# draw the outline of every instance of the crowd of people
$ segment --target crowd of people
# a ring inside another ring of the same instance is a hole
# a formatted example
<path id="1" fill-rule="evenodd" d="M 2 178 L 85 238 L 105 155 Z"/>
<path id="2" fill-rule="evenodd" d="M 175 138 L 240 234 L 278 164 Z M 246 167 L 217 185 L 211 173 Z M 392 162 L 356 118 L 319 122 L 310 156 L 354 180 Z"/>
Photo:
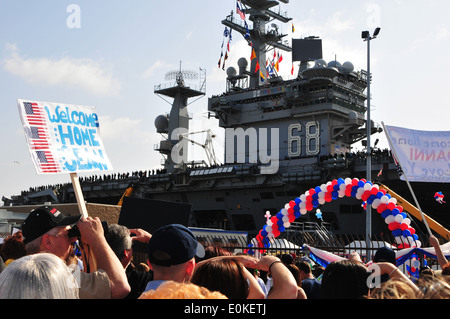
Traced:
<path id="1" fill-rule="evenodd" d="M 369 266 L 363 263 L 357 254 L 345 259 L 331 263 L 324 268 L 315 264 L 306 256 L 299 257 L 293 254 L 272 255 L 266 254 L 258 258 L 242 253 L 233 253 L 217 247 L 203 247 L 187 227 L 177 224 L 163 226 L 151 234 L 143 229 L 129 229 L 122 225 L 115 224 L 104 226 L 98 218 L 65 215 L 52 206 L 43 206 L 32 211 L 24 222 L 20 231 L 6 239 L 0 248 L 0 299 L 206 299 L 256 300 L 261 299 L 450 299 L 450 264 L 443 253 L 436 237 L 430 236 L 430 243 L 435 249 L 437 260 L 441 269 L 437 271 L 424 270 L 419 279 L 414 281 L 400 271 L 396 264 L 395 253 L 392 249 L 384 247 L 377 251 Z M 148 264 L 133 264 L 133 245 L 136 241 L 147 246 Z M 369 282 L 378 282 L 374 287 Z"/>

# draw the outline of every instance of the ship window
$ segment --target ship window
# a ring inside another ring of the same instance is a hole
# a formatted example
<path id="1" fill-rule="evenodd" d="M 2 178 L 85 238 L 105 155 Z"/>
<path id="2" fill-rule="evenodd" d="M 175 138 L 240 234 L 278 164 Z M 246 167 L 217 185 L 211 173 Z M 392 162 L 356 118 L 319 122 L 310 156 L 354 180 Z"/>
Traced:
<path id="1" fill-rule="evenodd" d="M 255 222 L 252 214 L 232 214 L 232 219 L 234 227 L 237 230 L 244 231 L 249 230 L 253 230 L 257 227 L 255 227 Z"/>

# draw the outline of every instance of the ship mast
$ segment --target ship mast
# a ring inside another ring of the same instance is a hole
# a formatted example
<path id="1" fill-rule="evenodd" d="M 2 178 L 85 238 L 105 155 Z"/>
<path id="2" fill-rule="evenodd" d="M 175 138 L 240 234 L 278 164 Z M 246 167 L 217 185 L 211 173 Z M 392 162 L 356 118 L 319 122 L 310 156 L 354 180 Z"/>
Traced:
<path id="1" fill-rule="evenodd" d="M 283 23 L 289 22 L 292 18 L 287 17 L 285 13 L 273 11 L 269 8 L 279 5 L 280 2 L 289 3 L 289 0 L 281 0 L 277 1 L 269 0 L 241 0 L 241 3 L 244 5 L 243 12 L 249 15 L 249 20 L 253 22 L 253 28 L 249 29 L 250 36 L 247 40 L 255 52 L 256 58 L 251 60 L 250 71 L 245 73 L 250 76 L 250 87 L 253 88 L 260 86 L 261 82 L 259 72 L 255 72 L 257 60 L 261 68 L 261 70 L 265 78 L 267 78 L 267 70 L 265 69 L 266 61 L 266 53 L 274 47 L 287 52 L 291 52 L 292 48 L 288 45 L 282 43 L 282 38 L 287 35 L 280 34 L 277 26 L 273 22 L 271 31 L 266 26 L 270 21 L 277 20 Z M 231 15 L 221 22 L 226 26 L 244 35 L 247 33 L 247 29 L 241 22 Z"/>

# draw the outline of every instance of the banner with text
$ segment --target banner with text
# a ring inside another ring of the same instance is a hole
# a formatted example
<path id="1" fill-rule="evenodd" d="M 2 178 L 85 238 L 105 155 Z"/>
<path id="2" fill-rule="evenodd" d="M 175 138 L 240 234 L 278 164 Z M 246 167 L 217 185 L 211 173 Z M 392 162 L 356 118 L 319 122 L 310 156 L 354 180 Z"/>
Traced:
<path id="1" fill-rule="evenodd" d="M 402 174 L 400 178 L 405 181 L 403 174 L 405 174 L 410 182 L 439 182 L 446 183 L 450 182 L 450 131 L 423 131 L 385 125 L 385 128 L 391 143 L 390 147 L 394 150 L 398 158 L 396 159 L 401 167 Z"/>
<path id="2" fill-rule="evenodd" d="M 112 166 L 105 151 L 100 135 L 99 119 L 94 107 L 35 101 L 30 101 L 18 99 L 18 108 L 32 160 L 38 174 L 53 174 L 111 170 Z"/>

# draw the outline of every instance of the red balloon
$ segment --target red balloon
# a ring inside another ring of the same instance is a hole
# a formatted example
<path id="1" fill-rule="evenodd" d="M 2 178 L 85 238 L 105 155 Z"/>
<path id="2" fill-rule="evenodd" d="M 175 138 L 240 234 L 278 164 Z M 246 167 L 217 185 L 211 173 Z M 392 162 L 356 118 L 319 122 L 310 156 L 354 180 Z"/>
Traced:
<path id="1" fill-rule="evenodd" d="M 393 202 L 389 202 L 388 205 L 388 209 L 390 209 L 392 211 L 395 207 L 396 206 Z"/>
<path id="2" fill-rule="evenodd" d="M 389 230 L 393 231 L 394 230 L 400 228 L 400 224 L 397 222 L 392 222 L 394 223 L 390 223 L 388 226 Z"/>
<path id="3" fill-rule="evenodd" d="M 407 229 L 408 229 L 409 226 L 407 224 L 403 223 L 400 225 L 400 229 L 403 231 Z"/>
<path id="4" fill-rule="evenodd" d="M 377 208 L 377 212 L 381 214 L 382 212 L 386 210 L 387 206 L 385 203 L 381 203 Z"/>

